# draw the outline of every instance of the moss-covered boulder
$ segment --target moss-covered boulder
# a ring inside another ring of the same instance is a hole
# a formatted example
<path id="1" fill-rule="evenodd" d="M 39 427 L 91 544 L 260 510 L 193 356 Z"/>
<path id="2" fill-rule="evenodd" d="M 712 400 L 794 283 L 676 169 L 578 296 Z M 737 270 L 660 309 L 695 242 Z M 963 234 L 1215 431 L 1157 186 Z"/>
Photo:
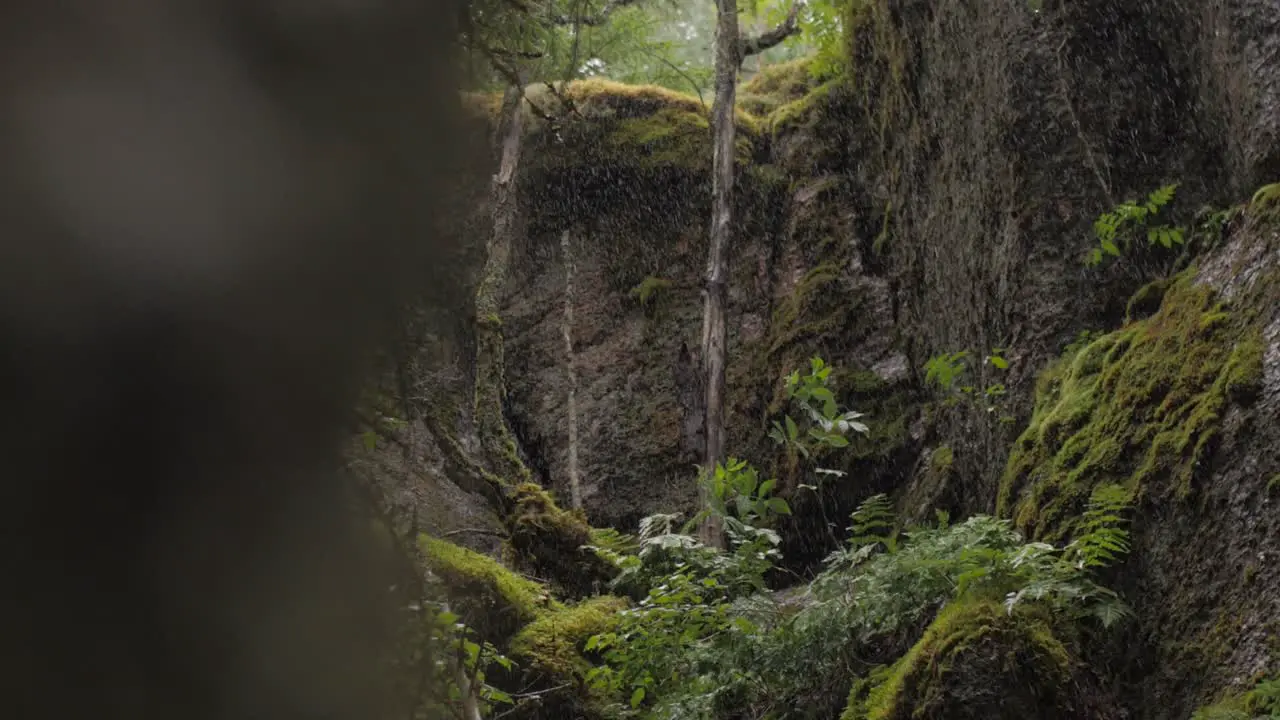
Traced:
<path id="1" fill-rule="evenodd" d="M 1077 695 L 1076 664 L 1068 647 L 1056 636 L 1051 621 L 1043 611 L 1025 606 L 1009 614 L 999 601 L 963 601 L 944 608 L 917 643 L 895 665 L 872 672 L 865 681 L 855 682 L 842 720 L 956 720 L 1011 720 L 1098 717 L 1083 711 L 1084 705 Z"/>
<path id="2" fill-rule="evenodd" d="M 1257 329 L 1234 313 L 1209 287 L 1195 284 L 1192 270 L 1169 285 L 1156 314 L 1092 340 L 1078 344 L 1041 375 L 1033 418 L 1015 444 L 999 493 L 998 512 L 1013 515 L 1019 527 L 1038 537 L 1057 538 L 1068 532 L 1094 487 L 1103 481 L 1123 484 L 1138 496 L 1171 494 L 1184 499 L 1191 496 L 1211 457 L 1228 407 L 1251 400 L 1261 380 L 1263 343 Z"/>

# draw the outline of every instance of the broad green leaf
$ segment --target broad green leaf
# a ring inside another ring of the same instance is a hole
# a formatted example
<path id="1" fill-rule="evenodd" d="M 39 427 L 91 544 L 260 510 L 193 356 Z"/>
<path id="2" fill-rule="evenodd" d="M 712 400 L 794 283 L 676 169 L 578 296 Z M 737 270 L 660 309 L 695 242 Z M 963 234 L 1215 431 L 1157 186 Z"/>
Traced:
<path id="1" fill-rule="evenodd" d="M 767 497 L 776 485 L 776 479 L 769 479 L 760 484 L 758 491 L 758 497 Z"/>

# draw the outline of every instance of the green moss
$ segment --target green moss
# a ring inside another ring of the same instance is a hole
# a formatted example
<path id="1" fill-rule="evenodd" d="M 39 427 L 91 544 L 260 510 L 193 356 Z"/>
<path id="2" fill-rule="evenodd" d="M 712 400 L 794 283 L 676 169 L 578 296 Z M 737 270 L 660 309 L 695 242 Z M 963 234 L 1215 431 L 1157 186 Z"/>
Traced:
<path id="1" fill-rule="evenodd" d="M 1071 350 L 1044 372 L 1038 383 L 1036 406 L 1030 423 L 1014 445 L 998 494 L 998 513 L 1013 516 L 1017 525 L 1034 536 L 1052 539 L 1068 534 L 1094 487 L 1105 482 L 1120 483 L 1138 495 L 1167 492 L 1184 499 L 1194 494 L 1196 474 L 1208 464 L 1228 405 L 1246 401 L 1256 392 L 1262 369 L 1262 346 L 1259 331 L 1216 302 L 1210 289 L 1192 284 L 1194 269 L 1172 281 L 1156 314 Z"/>
<path id="2" fill-rule="evenodd" d="M 832 90 L 839 86 L 840 80 L 830 80 L 816 87 L 801 97 L 778 107 L 770 113 L 766 119 L 766 125 L 771 133 L 775 136 L 790 129 L 809 125 L 827 106 Z"/>
<path id="3" fill-rule="evenodd" d="M 885 255 L 891 233 L 892 215 L 892 202 L 885 202 L 880 230 L 872 243 L 872 253 L 879 256 Z"/>
<path id="4" fill-rule="evenodd" d="M 738 96 L 738 105 L 744 110 L 758 116 L 765 116 L 781 105 L 797 100 L 805 95 L 813 85 L 812 58 L 806 57 L 786 62 L 769 65 L 763 68 L 742 86 Z"/>
<path id="5" fill-rule="evenodd" d="M 1273 495 L 1280 491 L 1280 473 L 1277 473 L 1269 479 L 1266 487 L 1268 495 Z"/>
<path id="6" fill-rule="evenodd" d="M 1067 648 L 1054 634 L 1046 613 L 1031 606 L 1022 607 L 1010 615 L 997 600 L 962 601 L 944 608 L 915 645 L 882 676 L 878 684 L 858 697 L 853 693 L 841 720 L 894 720 L 956 718 L 1007 719 L 1077 717 L 1072 708 L 1073 663 Z"/>
<path id="7" fill-rule="evenodd" d="M 423 535 L 419 540 L 419 546 L 429 571 L 438 579 L 458 614 L 469 624 L 482 630 L 488 640 L 500 642 L 514 635 L 517 630 L 556 605 L 545 587 L 514 572 L 492 558 L 437 538 Z"/>
<path id="8" fill-rule="evenodd" d="M 930 456 L 930 469 L 935 472 L 945 472 L 951 469 L 954 459 L 954 454 L 952 448 L 946 445 L 942 445 L 935 449 Z"/>
<path id="9" fill-rule="evenodd" d="M 1252 197 L 1248 206 L 1248 212 L 1254 219 L 1273 218 L 1280 217 L 1280 183 L 1274 183 L 1259 188 Z"/>
<path id="10" fill-rule="evenodd" d="M 525 691 L 532 689 L 537 691 L 537 701 L 521 703 L 510 711 L 512 720 L 559 720 L 566 718 L 593 720 L 605 717 L 603 709 L 607 703 L 586 681 L 593 662 L 600 659 L 584 649 L 590 636 L 615 629 L 620 618 L 619 613 L 627 607 L 627 601 L 612 596 L 600 596 L 569 606 L 558 607 L 544 614 L 521 630 L 512 641 L 508 655 L 515 663 L 519 676 L 510 687 Z"/>
<path id="11" fill-rule="evenodd" d="M 1157 311 L 1171 282 L 1171 278 L 1163 278 L 1150 282 L 1143 286 L 1131 297 L 1126 306 L 1126 321 L 1131 321 L 1145 317 Z"/>
<path id="12" fill-rule="evenodd" d="M 511 642 L 511 656 L 524 667 L 549 675 L 558 680 L 580 684 L 590 665 L 584 654 L 585 643 L 591 636 L 610 631 L 616 627 L 620 618 L 619 613 L 628 606 L 627 600 L 611 596 L 598 596 L 574 605 L 566 606 L 544 614 L 521 630 Z"/>
<path id="13" fill-rule="evenodd" d="M 861 720 L 867 716 L 868 709 L 866 704 L 872 691 L 886 681 L 893 669 L 889 666 L 879 665 L 874 667 L 864 676 L 857 678 L 853 683 L 849 693 L 845 709 L 840 716 L 840 720 Z"/>
<path id="14" fill-rule="evenodd" d="M 773 336 L 769 351 L 772 355 L 806 338 L 838 330 L 851 320 L 857 303 L 849 303 L 838 290 L 842 267 L 835 263 L 824 263 L 808 271 L 775 311 L 771 325 Z"/>
<path id="15" fill-rule="evenodd" d="M 674 169 L 705 174 L 711 170 L 712 142 L 708 108 L 696 98 L 655 86 L 635 86 L 597 79 L 569 83 L 561 92 L 573 105 L 574 112 L 566 115 L 552 133 L 541 120 L 530 124 L 542 138 L 533 143 L 528 160 L 535 177 L 539 170 L 562 170 L 586 167 L 643 170 Z M 748 113 L 740 112 L 734 117 L 737 129 L 736 148 L 738 161 L 745 165 L 753 155 L 760 130 L 758 121 Z M 547 98 L 543 102 L 558 103 L 559 99 Z"/>
<path id="16" fill-rule="evenodd" d="M 527 564 L 538 576 L 547 578 L 566 595 L 580 597 L 594 593 L 613 576 L 613 568 L 585 547 L 592 542 L 591 528 L 581 510 L 565 510 L 557 505 L 550 494 L 534 483 L 522 483 L 513 490 L 514 507 L 508 522 L 511 533 L 511 543 L 521 562 Z"/>
<path id="17" fill-rule="evenodd" d="M 1267 679 L 1261 676 L 1250 689 L 1244 692 L 1234 691 L 1226 693 L 1220 700 L 1197 710 L 1192 716 L 1192 720 L 1250 720 L 1257 718 L 1280 716 L 1280 678 Z"/>
<path id="18" fill-rule="evenodd" d="M 653 276 L 648 276 L 632 289 L 630 294 L 641 306 L 648 307 L 650 303 L 671 287 L 672 285 L 671 281 L 667 279 Z"/>

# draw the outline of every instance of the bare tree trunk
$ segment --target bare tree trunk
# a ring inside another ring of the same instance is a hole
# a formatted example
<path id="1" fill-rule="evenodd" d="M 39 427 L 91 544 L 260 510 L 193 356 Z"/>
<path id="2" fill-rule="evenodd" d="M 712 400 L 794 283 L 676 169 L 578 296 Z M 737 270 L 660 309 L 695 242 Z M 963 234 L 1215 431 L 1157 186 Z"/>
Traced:
<path id="1" fill-rule="evenodd" d="M 573 508 L 580 509 L 582 505 L 578 460 L 579 444 L 576 400 L 577 380 L 575 355 L 572 336 L 574 301 L 574 279 L 575 271 L 572 247 L 572 230 L 567 230 L 562 235 L 561 248 L 565 274 L 563 332 L 566 355 L 568 435 L 568 476 L 571 492 L 571 503 Z"/>
<path id="2" fill-rule="evenodd" d="M 503 398 L 505 391 L 503 330 L 499 315 L 500 293 L 506 281 L 518 226 L 519 207 L 516 181 L 521 149 L 523 87 L 513 82 L 503 97 L 501 155 L 498 171 L 493 178 L 491 190 L 493 229 L 488 242 L 486 261 L 475 299 L 476 340 L 475 420 L 484 451 L 491 461 L 495 472 L 506 482 L 514 484 L 528 479 L 528 470 L 520 459 L 503 413 Z"/>
<path id="3" fill-rule="evenodd" d="M 705 382 L 706 399 L 703 468 L 709 475 L 725 458 L 725 370 L 727 337 L 726 318 L 728 266 L 733 217 L 734 153 L 735 141 L 734 108 L 736 97 L 736 75 L 741 60 L 736 0 L 717 0 L 717 23 L 715 49 L 715 96 L 712 113 L 713 153 L 711 234 L 705 293 L 705 304 L 701 352 Z M 720 518 L 708 515 L 699 528 L 699 538 L 707 546 L 721 548 L 725 546 Z M 705 486 L 701 489 L 704 508 L 708 500 Z"/>
<path id="4" fill-rule="evenodd" d="M 797 32 L 797 15 L 800 5 L 794 2 L 785 21 L 769 32 L 745 40 L 740 37 L 736 0 L 716 0 L 717 18 L 715 49 L 715 96 L 712 114 L 713 152 L 711 230 L 701 354 L 705 383 L 705 443 L 702 470 L 710 475 L 726 457 L 725 378 L 727 335 L 726 309 L 729 256 L 733 223 L 733 191 L 735 180 L 735 111 L 737 74 L 744 57 L 760 53 L 776 45 Z M 721 518 L 709 514 L 699 527 L 699 539 L 708 546 L 724 549 L 725 545 Z M 700 489 L 703 508 L 708 506 L 707 489 L 704 484 Z"/>

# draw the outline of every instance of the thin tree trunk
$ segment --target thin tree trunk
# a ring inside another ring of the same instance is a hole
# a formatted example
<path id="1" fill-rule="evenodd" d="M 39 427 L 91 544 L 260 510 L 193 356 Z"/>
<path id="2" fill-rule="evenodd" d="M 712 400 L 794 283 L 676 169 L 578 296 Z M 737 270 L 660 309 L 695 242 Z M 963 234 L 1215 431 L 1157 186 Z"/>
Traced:
<path id="1" fill-rule="evenodd" d="M 482 714 L 480 708 L 479 687 L 467 673 L 464 667 L 460 666 L 457 670 L 457 681 L 462 699 L 462 715 L 465 720 L 482 720 Z"/>
<path id="2" fill-rule="evenodd" d="M 492 462 L 494 471 L 506 482 L 514 484 L 528 479 L 528 470 L 519 458 L 503 413 L 503 398 L 505 391 L 503 330 L 499 315 L 500 293 L 507 280 L 512 250 L 518 226 L 519 207 L 516 181 L 521 149 L 523 88 L 514 83 L 508 87 L 503 101 L 501 155 L 498 171 L 493 178 L 491 189 L 493 229 L 488 242 L 486 263 L 476 294 L 476 362 L 475 419 L 484 451 Z"/>
<path id="3" fill-rule="evenodd" d="M 562 236 L 561 246 L 565 277 L 564 292 L 564 314 L 562 327 L 566 356 L 568 435 L 568 476 L 571 492 L 571 503 L 573 508 L 580 509 L 582 505 L 578 459 L 579 446 L 576 398 L 577 383 L 576 362 L 572 336 L 574 303 L 574 279 L 575 271 L 572 247 L 572 230 L 566 230 Z"/>
<path id="4" fill-rule="evenodd" d="M 705 441 L 703 469 L 709 476 L 725 458 L 726 449 L 725 398 L 725 371 L 727 338 L 726 315 L 729 250 L 732 239 L 735 129 L 734 116 L 737 71 L 741 60 L 736 0 L 717 0 L 717 25 L 715 47 L 715 96 L 712 113 L 713 153 L 711 233 L 707 274 L 701 357 L 706 381 Z M 725 546 L 721 519 L 709 514 L 699 528 L 699 538 L 706 546 L 721 548 Z M 707 507 L 706 486 L 701 488 L 703 507 Z"/>
<path id="5" fill-rule="evenodd" d="M 715 45 L 715 96 L 712 114 L 713 152 L 711 229 L 701 355 L 705 384 L 704 442 L 703 471 L 710 475 L 726 456 L 725 372 L 726 368 L 727 322 L 726 317 L 729 253 L 732 240 L 735 145 L 735 110 L 737 73 L 745 57 L 763 52 L 777 45 L 798 31 L 797 20 L 801 0 L 793 2 L 785 22 L 756 37 L 741 38 L 737 13 L 737 0 L 717 0 L 717 23 Z M 705 545 L 722 549 L 726 546 L 720 517 L 708 514 L 699 527 L 699 538 Z M 703 508 L 710 507 L 705 484 L 699 488 Z"/>

